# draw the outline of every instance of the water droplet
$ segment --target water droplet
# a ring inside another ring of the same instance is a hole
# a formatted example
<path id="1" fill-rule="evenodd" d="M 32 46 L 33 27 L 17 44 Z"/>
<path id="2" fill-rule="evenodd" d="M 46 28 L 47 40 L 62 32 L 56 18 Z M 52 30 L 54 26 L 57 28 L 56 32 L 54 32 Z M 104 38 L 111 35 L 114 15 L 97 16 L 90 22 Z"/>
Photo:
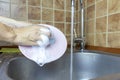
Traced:
<path id="1" fill-rule="evenodd" d="M 44 64 L 45 63 L 38 63 L 40 64 L 38 65 L 42 67 Z"/>

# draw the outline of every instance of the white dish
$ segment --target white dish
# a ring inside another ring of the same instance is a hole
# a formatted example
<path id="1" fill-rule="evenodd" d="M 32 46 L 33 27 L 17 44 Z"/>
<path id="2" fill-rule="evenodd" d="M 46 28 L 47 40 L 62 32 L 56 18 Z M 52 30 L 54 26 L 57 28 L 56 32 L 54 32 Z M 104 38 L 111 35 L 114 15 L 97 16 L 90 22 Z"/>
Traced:
<path id="1" fill-rule="evenodd" d="M 55 40 L 54 44 L 52 44 L 46 48 L 46 54 L 45 52 L 46 58 L 45 63 L 48 63 L 58 59 L 65 53 L 67 46 L 67 41 L 65 36 L 60 30 L 53 26 L 44 24 L 40 24 L 38 25 L 45 26 L 46 26 L 50 28 L 52 35 L 55 39 Z M 19 48 L 23 55 L 28 58 L 32 60 L 33 60 L 34 56 L 33 58 L 34 55 L 39 55 L 40 57 L 39 53 L 36 53 L 37 49 L 38 51 L 37 47 L 35 51 L 35 47 L 33 51 L 33 48 L 35 46 L 19 46 Z"/>

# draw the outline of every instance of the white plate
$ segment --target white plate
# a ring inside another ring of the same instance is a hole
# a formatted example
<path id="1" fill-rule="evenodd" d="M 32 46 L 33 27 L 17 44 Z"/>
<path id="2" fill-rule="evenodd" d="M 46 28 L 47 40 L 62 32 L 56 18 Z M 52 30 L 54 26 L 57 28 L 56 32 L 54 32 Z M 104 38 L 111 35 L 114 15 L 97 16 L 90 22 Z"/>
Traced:
<path id="1" fill-rule="evenodd" d="M 53 36 L 55 39 L 55 43 L 50 45 L 50 46 L 46 48 L 46 54 L 45 52 L 46 58 L 45 63 L 48 63 L 58 59 L 65 53 L 67 46 L 67 41 L 65 36 L 60 30 L 53 26 L 44 24 L 40 24 L 38 25 L 45 26 L 49 27 L 51 31 Z M 39 54 L 35 52 L 39 49 L 36 48 L 36 51 L 33 50 L 33 46 L 28 46 L 30 47 L 26 46 L 19 46 L 19 48 L 23 55 L 28 58 L 32 60 L 33 60 L 34 57 L 33 56 L 37 54 L 37 55 Z"/>

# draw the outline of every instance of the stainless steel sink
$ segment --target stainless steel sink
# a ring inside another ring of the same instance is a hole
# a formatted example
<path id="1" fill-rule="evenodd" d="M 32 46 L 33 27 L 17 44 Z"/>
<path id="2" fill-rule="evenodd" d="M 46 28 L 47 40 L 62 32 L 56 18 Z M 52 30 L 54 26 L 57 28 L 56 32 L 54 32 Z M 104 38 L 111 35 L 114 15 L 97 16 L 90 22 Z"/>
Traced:
<path id="1" fill-rule="evenodd" d="M 0 76 L 1 79 L 0 80 L 70 80 L 70 55 L 68 54 L 66 54 L 58 60 L 48 64 L 46 64 L 42 67 L 41 67 L 32 61 L 24 57 L 18 57 L 10 59 L 5 65 L 4 68 L 6 68 L 4 72 L 5 72 L 4 75 L 6 76 Z M 86 80 L 93 79 L 109 75 L 116 74 L 120 73 L 120 56 L 118 55 L 108 53 L 100 52 L 89 51 L 85 51 L 83 52 L 75 52 L 75 54 L 73 56 L 73 80 Z M 7 79 L 10 78 L 12 79 Z"/>

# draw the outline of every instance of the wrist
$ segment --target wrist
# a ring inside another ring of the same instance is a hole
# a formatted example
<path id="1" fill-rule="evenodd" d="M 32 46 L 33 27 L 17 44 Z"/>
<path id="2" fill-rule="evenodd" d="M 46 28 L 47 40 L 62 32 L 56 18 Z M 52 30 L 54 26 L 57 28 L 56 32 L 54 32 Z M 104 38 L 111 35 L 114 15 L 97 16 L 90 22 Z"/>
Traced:
<path id="1" fill-rule="evenodd" d="M 8 32 L 6 38 L 7 36 L 6 41 L 7 41 L 11 43 L 15 44 L 15 40 L 17 36 L 14 30 L 14 28 L 11 28 L 10 32 Z"/>

